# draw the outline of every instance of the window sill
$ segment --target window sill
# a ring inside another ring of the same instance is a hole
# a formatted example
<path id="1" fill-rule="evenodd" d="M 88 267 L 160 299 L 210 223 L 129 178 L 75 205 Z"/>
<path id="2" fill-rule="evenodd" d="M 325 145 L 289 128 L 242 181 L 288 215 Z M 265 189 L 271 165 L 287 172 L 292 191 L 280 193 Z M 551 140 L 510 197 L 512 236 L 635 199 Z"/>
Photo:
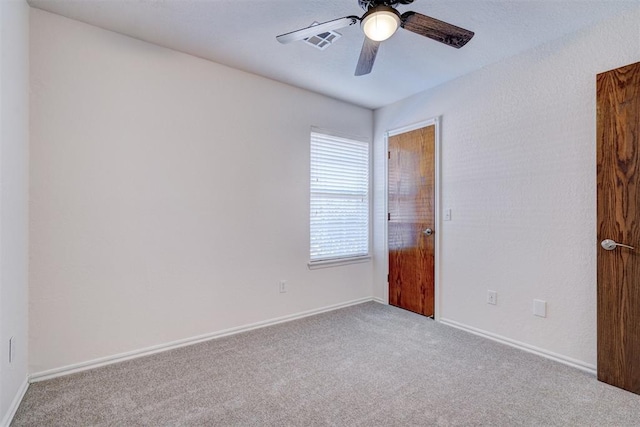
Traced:
<path id="1" fill-rule="evenodd" d="M 310 270 L 340 266 L 352 264 L 369 262 L 371 260 L 371 256 L 367 255 L 368 256 L 364 256 L 349 258 L 343 258 L 330 260 L 316 261 L 309 261 L 307 265 Z"/>

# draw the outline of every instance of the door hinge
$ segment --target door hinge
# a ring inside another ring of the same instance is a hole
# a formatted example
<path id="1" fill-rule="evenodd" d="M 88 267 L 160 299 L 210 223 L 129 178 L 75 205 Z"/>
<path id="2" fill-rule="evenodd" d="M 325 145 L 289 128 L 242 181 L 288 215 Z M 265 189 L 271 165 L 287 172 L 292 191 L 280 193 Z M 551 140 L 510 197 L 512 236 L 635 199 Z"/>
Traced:
<path id="1" fill-rule="evenodd" d="M 388 273 L 387 275 L 387 281 L 389 284 L 389 282 L 390 277 Z"/>
<path id="2" fill-rule="evenodd" d="M 390 159 L 390 154 L 391 154 L 389 150 L 388 152 L 388 159 Z"/>
<path id="3" fill-rule="evenodd" d="M 390 213 L 388 213 L 388 221 L 390 221 Z"/>

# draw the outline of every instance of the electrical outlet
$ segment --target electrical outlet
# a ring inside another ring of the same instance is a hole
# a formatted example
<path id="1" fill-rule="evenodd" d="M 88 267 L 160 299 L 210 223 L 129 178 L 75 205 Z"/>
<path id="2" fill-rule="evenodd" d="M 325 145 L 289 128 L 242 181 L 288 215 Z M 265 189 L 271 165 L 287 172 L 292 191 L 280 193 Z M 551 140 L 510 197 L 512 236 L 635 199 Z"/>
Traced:
<path id="1" fill-rule="evenodd" d="M 287 285 L 286 287 L 287 282 L 285 280 L 281 280 L 279 283 L 279 292 L 282 293 L 286 293 L 287 291 Z"/>
<path id="2" fill-rule="evenodd" d="M 542 317 L 546 317 L 546 301 L 534 299 L 533 302 L 533 314 L 536 316 Z"/>
<path id="3" fill-rule="evenodd" d="M 496 291 L 488 290 L 487 297 L 487 303 L 489 304 L 496 305 L 497 303 L 497 293 Z"/>
<path id="4" fill-rule="evenodd" d="M 10 337 L 9 342 L 9 355 L 8 353 L 9 359 L 9 363 L 12 363 L 15 357 L 15 339 L 14 337 Z"/>

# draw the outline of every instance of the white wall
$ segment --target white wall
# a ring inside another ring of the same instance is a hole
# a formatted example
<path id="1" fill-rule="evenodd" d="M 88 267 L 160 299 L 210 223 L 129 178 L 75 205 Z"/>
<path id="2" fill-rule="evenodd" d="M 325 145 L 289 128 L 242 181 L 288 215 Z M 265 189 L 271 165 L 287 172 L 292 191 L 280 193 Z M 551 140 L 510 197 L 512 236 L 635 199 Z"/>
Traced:
<path id="1" fill-rule="evenodd" d="M 442 222 L 441 285 L 440 316 L 447 319 L 576 360 L 584 366 L 593 367 L 596 361 L 596 263 L 595 77 L 598 73 L 640 60 L 640 10 L 625 15 L 563 39 L 555 41 L 375 112 L 374 158 L 376 163 L 375 188 L 375 296 L 382 298 L 385 294 L 387 265 L 382 238 L 385 222 L 383 163 L 385 159 L 384 132 L 436 116 L 442 116 L 442 209 L 452 208 L 453 222 Z M 535 297 L 548 301 L 548 318 L 532 316 L 532 302 Z M 498 305 L 492 306 L 485 303 L 488 288 L 498 292 Z"/>
<path id="2" fill-rule="evenodd" d="M 22 0 L 0 1 L 0 192 L 0 421 L 7 422 L 16 406 L 26 384 L 27 374 L 27 317 L 28 221 L 28 155 L 29 121 L 28 117 L 29 35 L 29 6 Z M 14 336 L 14 360 L 9 364 L 8 342 Z"/>
<path id="3" fill-rule="evenodd" d="M 373 111 L 351 105 L 34 9 L 31 16 L 31 164 L 30 368 L 33 373 L 370 296 L 372 279 L 371 263 L 308 271 L 308 210 L 309 134 L 311 125 L 371 139 Z M 288 280 L 288 293 L 278 293 L 278 280 Z"/>

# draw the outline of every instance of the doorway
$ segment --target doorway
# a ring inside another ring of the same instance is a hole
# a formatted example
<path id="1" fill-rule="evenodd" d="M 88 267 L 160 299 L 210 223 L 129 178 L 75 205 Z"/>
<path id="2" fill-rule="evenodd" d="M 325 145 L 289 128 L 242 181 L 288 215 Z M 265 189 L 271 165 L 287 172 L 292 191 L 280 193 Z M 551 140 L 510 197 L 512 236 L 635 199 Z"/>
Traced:
<path id="1" fill-rule="evenodd" d="M 388 203 L 387 230 L 388 259 L 389 265 L 388 286 L 389 304 L 429 317 L 435 317 L 436 285 L 436 256 L 440 231 L 436 228 L 438 207 L 437 159 L 438 155 L 437 132 L 438 121 L 434 120 L 387 133 L 388 150 L 387 199 Z"/>
<path id="2" fill-rule="evenodd" d="M 640 395 L 640 164 L 640 62 L 603 73 L 597 75 L 597 226 L 598 243 L 597 262 L 597 374 L 599 380 Z"/>

